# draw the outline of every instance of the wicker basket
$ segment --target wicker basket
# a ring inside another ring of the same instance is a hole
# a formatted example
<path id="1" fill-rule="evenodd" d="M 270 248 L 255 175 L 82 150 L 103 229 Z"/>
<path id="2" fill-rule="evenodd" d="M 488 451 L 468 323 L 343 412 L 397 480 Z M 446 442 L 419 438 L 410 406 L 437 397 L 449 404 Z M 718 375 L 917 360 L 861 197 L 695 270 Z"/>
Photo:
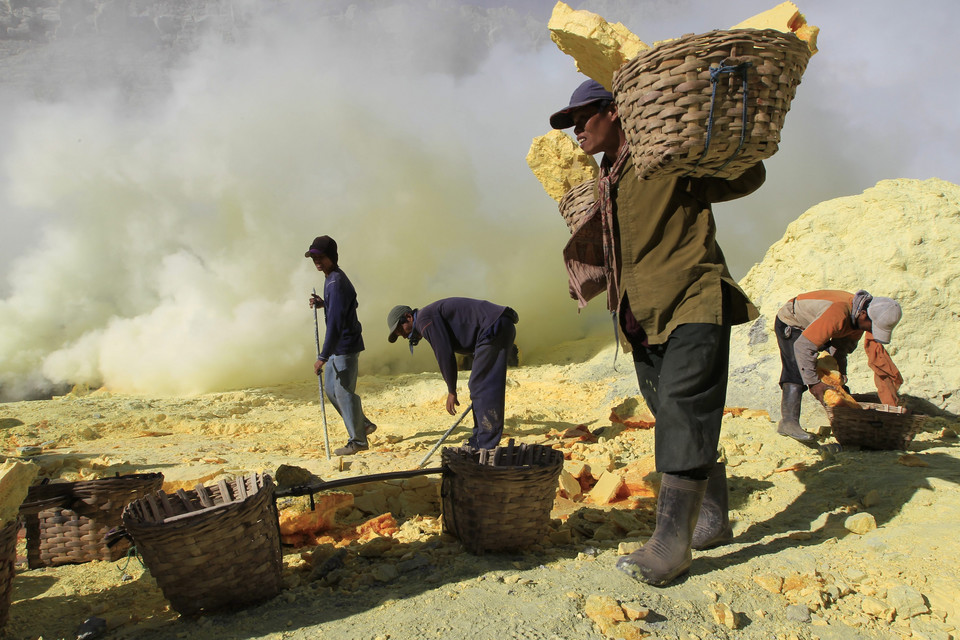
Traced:
<path id="1" fill-rule="evenodd" d="M 274 501 L 275 486 L 269 474 L 250 474 L 246 476 L 222 480 L 207 487 L 198 484 L 194 491 L 181 491 L 169 496 L 161 491 L 146 496 L 130 504 L 123 512 L 123 524 L 148 568 L 174 609 L 185 616 L 217 610 L 241 608 L 276 596 L 282 588 L 282 557 L 277 510 Z"/>
<path id="2" fill-rule="evenodd" d="M 0 528 L 0 630 L 4 627 L 8 619 L 12 590 L 12 584 L 15 572 L 17 536 L 19 529 L 19 523 L 15 517 L 11 522 Z"/>
<path id="3" fill-rule="evenodd" d="M 621 67 L 614 76 L 613 91 L 638 176 L 642 179 L 687 175 L 694 177 L 736 177 L 746 169 L 776 152 L 784 119 L 811 54 L 807 43 L 793 35 L 774 30 L 738 29 L 685 36 L 645 51 Z"/>
<path id="4" fill-rule="evenodd" d="M 913 413 L 904 408 L 884 404 L 861 402 L 861 408 L 841 407 L 826 408 L 834 437 L 844 447 L 856 446 L 863 449 L 880 450 L 906 450 L 916 434 L 920 431 L 927 416 Z"/>
<path id="5" fill-rule="evenodd" d="M 20 509 L 26 528 L 28 567 L 35 568 L 87 562 L 92 560 L 113 561 L 123 556 L 130 545 L 124 541 L 109 548 L 105 539 L 106 534 L 121 523 L 121 514 L 127 503 L 160 488 L 163 482 L 162 473 L 128 475 L 87 481 L 42 484 L 31 487 Z"/>
<path id="6" fill-rule="evenodd" d="M 588 180 L 570 189 L 561 199 L 559 203 L 559 210 L 571 234 L 575 232 L 584 218 L 593 208 L 596 201 L 594 194 L 594 180 Z"/>
<path id="7" fill-rule="evenodd" d="M 547 530 L 559 475 L 563 466 L 563 453 L 546 446 L 522 444 L 515 448 L 512 439 L 506 447 L 468 451 L 461 448 L 445 448 L 442 453 L 444 470 L 441 491 L 443 502 L 443 528 L 458 538 L 469 552 L 479 554 L 488 551 L 500 551 L 521 549 L 542 540 Z"/>

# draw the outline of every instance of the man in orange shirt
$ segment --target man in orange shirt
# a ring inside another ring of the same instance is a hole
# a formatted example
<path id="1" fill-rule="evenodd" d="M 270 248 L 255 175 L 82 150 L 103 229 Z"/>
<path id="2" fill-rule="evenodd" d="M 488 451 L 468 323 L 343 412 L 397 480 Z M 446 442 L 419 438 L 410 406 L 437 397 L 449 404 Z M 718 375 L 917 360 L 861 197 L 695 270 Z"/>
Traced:
<path id="1" fill-rule="evenodd" d="M 866 334 L 864 345 L 870 367 L 873 371 L 881 403 L 897 405 L 897 392 L 903 381 L 899 371 L 882 345 L 890 342 L 892 331 L 903 315 L 900 305 L 891 298 L 871 296 L 865 289 L 852 294 L 844 291 L 822 290 L 797 295 L 780 309 L 775 320 L 775 329 L 782 362 L 780 385 L 782 390 L 781 417 L 777 430 L 780 435 L 791 437 L 807 445 L 816 446 L 816 438 L 801 427 L 799 420 L 802 394 L 806 387 L 821 404 L 828 385 L 820 381 L 816 372 L 816 363 L 819 352 L 828 351 L 836 358 L 841 376 L 846 380 L 847 356 L 854 351 L 862 336 Z"/>

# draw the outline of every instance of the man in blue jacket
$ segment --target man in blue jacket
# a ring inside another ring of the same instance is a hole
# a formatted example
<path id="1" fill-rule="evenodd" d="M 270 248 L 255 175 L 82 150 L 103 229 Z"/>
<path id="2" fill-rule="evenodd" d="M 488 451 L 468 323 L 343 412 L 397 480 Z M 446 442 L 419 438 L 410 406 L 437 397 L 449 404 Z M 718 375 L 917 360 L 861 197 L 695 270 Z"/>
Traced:
<path id="1" fill-rule="evenodd" d="M 337 243 L 331 238 L 325 235 L 316 238 L 305 254 L 325 276 L 323 299 L 313 293 L 309 302 L 311 308 L 320 307 L 324 309 L 325 325 L 325 336 L 320 355 L 314 366 L 315 373 L 319 375 L 329 361 L 330 368 L 324 385 L 327 396 L 343 420 L 349 436 L 346 446 L 333 450 L 334 455 L 351 455 L 368 448 L 367 436 L 378 428 L 363 413 L 361 399 L 355 392 L 358 373 L 359 354 L 364 348 L 357 312 L 358 305 L 356 291 L 344 272 L 338 266 Z"/>
<path id="2" fill-rule="evenodd" d="M 473 407 L 474 423 L 473 433 L 467 444 L 474 448 L 492 449 L 498 446 L 503 432 L 505 404 L 506 373 L 508 360 L 516 335 L 517 314 L 513 309 L 482 300 L 455 297 L 443 299 L 416 310 L 404 305 L 395 306 L 389 313 L 387 321 L 390 332 L 387 339 L 392 343 L 402 336 L 410 341 L 411 349 L 424 337 L 432 347 L 448 391 L 446 410 L 453 416 L 459 403 L 457 397 L 457 369 L 456 354 L 472 354 L 473 360 L 468 386 Z"/>

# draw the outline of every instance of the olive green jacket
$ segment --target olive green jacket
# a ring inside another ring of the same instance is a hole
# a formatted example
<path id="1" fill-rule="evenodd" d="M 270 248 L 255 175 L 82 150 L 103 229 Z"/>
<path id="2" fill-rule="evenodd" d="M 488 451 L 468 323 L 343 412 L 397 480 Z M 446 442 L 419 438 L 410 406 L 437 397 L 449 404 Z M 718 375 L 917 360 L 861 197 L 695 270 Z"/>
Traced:
<path id="1" fill-rule="evenodd" d="M 722 252 L 716 241 L 716 227 L 710 203 L 733 200 L 753 192 L 765 181 L 765 168 L 760 162 L 735 179 L 674 177 L 641 181 L 635 175 L 632 159 L 628 159 L 621 171 L 614 198 L 614 210 L 616 246 L 615 267 L 619 272 L 619 289 L 615 297 L 607 293 L 610 298 L 621 302 L 627 294 L 631 311 L 646 333 L 649 344 L 663 344 L 678 325 L 689 323 L 724 324 L 721 282 L 730 287 L 730 307 L 725 315 L 731 324 L 740 324 L 759 317 L 758 311 L 730 275 Z M 610 278 L 605 277 L 602 244 L 598 230 L 602 214 L 598 203 L 571 238 L 563 252 L 570 280 L 570 292 L 582 308 L 589 300 L 607 289 Z M 630 346 L 620 333 L 622 345 L 629 352 Z"/>

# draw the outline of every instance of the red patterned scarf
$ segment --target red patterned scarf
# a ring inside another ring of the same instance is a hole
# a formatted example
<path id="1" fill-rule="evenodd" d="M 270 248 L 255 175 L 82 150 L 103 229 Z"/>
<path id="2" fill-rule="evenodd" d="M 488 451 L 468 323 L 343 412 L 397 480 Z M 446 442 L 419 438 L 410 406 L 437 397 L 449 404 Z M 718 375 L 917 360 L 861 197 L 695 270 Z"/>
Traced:
<path id="1" fill-rule="evenodd" d="M 616 258 L 616 243 L 613 220 L 615 195 L 621 173 L 624 165 L 630 157 L 630 150 L 628 145 L 625 141 L 619 149 L 616 160 L 611 162 L 606 154 L 602 160 L 598 182 L 598 194 L 599 210 L 602 226 L 602 244 L 607 283 L 607 308 L 612 312 L 618 312 L 620 303 L 619 288 L 619 270 Z"/>

